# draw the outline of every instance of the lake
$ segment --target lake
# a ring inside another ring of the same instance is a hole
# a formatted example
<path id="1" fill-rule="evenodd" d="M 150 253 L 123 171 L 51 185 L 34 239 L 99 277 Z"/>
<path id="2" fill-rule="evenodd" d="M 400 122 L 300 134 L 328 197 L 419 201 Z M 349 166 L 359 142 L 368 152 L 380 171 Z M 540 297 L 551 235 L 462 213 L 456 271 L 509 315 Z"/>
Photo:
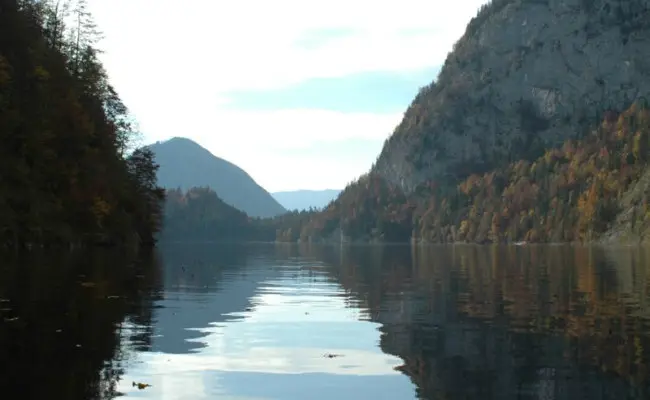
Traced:
<path id="1" fill-rule="evenodd" d="M 276 399 L 645 399 L 650 397 L 650 307 L 650 249 L 631 247 L 609 248 L 567 246 L 353 246 L 347 247 L 276 244 L 162 244 L 155 252 L 135 255 L 106 250 L 66 254 L 57 253 L 5 254 L 0 269 L 0 357 L 5 367 L 0 379 L 2 398 L 67 399 L 106 399 L 110 398 L 271 400 Z"/>

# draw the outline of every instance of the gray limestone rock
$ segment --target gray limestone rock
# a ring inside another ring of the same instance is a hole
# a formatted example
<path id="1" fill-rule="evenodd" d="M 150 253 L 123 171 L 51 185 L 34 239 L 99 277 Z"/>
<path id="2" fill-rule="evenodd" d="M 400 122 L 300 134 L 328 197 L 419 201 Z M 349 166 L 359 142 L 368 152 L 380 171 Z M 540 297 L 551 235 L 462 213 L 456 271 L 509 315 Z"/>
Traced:
<path id="1" fill-rule="evenodd" d="M 606 110 L 621 110 L 650 92 L 650 0 L 500 0 L 486 6 L 469 26 L 448 57 L 437 82 L 423 89 L 406 112 L 402 121 L 384 147 L 372 171 L 410 192 L 425 180 L 455 180 L 502 165 L 512 160 L 529 159 L 540 155 L 545 148 L 558 146 L 566 139 L 579 137 L 600 120 Z"/>

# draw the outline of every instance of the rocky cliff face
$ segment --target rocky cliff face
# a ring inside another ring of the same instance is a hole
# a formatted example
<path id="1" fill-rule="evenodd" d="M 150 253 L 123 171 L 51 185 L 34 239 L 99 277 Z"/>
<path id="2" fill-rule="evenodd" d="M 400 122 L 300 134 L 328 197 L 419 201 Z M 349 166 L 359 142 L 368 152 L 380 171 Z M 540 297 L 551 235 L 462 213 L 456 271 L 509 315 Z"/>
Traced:
<path id="1" fill-rule="evenodd" d="M 540 155 L 544 148 L 556 147 L 565 139 L 582 135 L 609 110 L 621 110 L 650 92 L 650 0 L 496 0 L 482 9 L 448 56 L 437 82 L 422 89 L 406 112 L 402 121 L 384 147 L 372 171 L 409 192 L 424 180 L 449 181 L 455 182 L 471 173 L 482 172 L 513 160 L 534 158 Z"/>
<path id="2" fill-rule="evenodd" d="M 620 211 L 609 228 L 600 239 L 600 243 L 629 243 L 648 242 L 650 239 L 650 220 L 648 210 L 648 200 L 650 197 L 650 168 L 646 167 L 644 171 L 640 176 L 623 194 L 619 202 Z"/>

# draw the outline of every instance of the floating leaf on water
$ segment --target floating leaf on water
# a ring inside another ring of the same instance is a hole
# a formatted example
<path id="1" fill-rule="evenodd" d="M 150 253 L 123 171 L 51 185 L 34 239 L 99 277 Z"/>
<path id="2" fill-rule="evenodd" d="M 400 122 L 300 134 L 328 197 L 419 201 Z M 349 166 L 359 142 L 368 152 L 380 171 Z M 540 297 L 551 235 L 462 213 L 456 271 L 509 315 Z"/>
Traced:
<path id="1" fill-rule="evenodd" d="M 152 385 L 144 383 L 140 383 L 132 382 L 132 386 L 137 386 L 139 390 L 142 390 L 148 387 L 151 387 Z"/>

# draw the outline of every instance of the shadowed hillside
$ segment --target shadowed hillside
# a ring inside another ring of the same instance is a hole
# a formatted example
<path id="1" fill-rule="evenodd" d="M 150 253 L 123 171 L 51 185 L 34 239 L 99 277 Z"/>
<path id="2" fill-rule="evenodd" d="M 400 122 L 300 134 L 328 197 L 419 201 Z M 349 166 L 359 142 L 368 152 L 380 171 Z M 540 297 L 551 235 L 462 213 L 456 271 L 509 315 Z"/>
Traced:
<path id="1" fill-rule="evenodd" d="M 58 2 L 1 0 L 0 5 L 0 143 L 0 245 L 65 245 L 87 243 L 153 242 L 153 236 L 158 231 L 163 193 L 156 183 L 156 166 L 148 149 L 133 149 L 133 139 L 137 136 L 130 114 L 109 81 L 95 46 L 98 35 L 94 28 L 91 17 L 81 3 L 67 14 Z M 75 23 L 69 27 L 63 23 L 74 12 Z"/>
<path id="2" fill-rule="evenodd" d="M 267 191 L 256 183 L 247 173 L 237 166 L 227 161 L 215 156 L 206 149 L 190 139 L 177 137 L 164 142 L 159 142 L 148 146 L 156 155 L 156 161 L 160 166 L 158 173 L 158 179 L 162 187 L 170 189 L 180 188 L 185 190 L 195 187 L 208 187 L 214 190 L 220 198 L 229 204 L 253 217 L 271 217 L 281 214 L 286 211 Z"/>

